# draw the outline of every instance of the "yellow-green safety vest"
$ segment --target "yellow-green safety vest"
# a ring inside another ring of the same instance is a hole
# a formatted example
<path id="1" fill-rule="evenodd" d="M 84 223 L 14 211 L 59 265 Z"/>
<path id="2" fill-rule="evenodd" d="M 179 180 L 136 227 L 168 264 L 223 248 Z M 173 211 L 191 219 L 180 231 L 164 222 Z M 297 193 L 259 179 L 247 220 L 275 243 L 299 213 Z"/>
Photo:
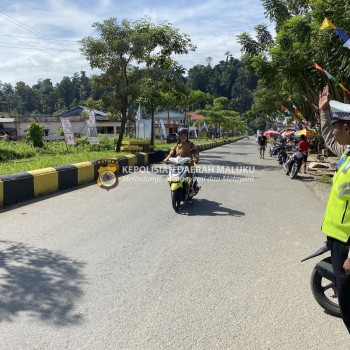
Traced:
<path id="1" fill-rule="evenodd" d="M 350 203 L 349 205 L 350 197 L 350 151 L 348 148 L 345 153 L 340 158 L 337 166 L 337 170 L 333 178 L 333 183 L 327 205 L 322 225 L 322 232 L 327 235 L 343 242 L 348 242 L 350 235 Z"/>

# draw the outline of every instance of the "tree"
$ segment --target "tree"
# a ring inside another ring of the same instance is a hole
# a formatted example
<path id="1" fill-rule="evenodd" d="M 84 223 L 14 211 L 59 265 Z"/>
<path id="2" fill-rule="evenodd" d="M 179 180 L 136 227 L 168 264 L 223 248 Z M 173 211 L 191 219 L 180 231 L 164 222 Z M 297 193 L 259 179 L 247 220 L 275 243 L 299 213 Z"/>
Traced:
<path id="1" fill-rule="evenodd" d="M 194 49 L 188 36 L 180 33 L 167 22 L 161 22 L 155 25 L 148 18 L 135 21 L 122 20 L 120 25 L 114 17 L 102 22 L 95 22 L 92 26 L 97 30 L 98 38 L 86 37 L 81 40 L 81 52 L 89 61 L 91 67 L 100 69 L 103 73 L 94 79 L 98 86 L 106 86 L 107 94 L 102 98 L 107 105 L 109 110 L 120 115 L 121 129 L 117 143 L 117 151 L 119 151 L 124 133 L 130 104 L 136 101 L 141 94 L 141 87 L 146 83 L 140 84 L 140 79 L 145 80 L 151 85 L 151 80 L 155 75 L 152 68 L 165 69 L 171 67 L 174 62 L 170 59 L 170 55 L 187 53 L 189 49 Z M 152 125 L 152 135 L 151 142 L 153 142 L 153 122 Z M 144 71 L 139 69 L 145 67 Z M 152 109 L 152 120 L 154 112 Z"/>
<path id="2" fill-rule="evenodd" d="M 209 126 L 214 127 L 216 131 L 221 129 L 222 126 L 225 131 L 240 132 L 243 130 L 247 130 L 247 126 L 243 119 L 240 117 L 238 112 L 227 109 L 228 99 L 224 97 L 215 98 L 212 106 L 207 105 L 205 109 L 198 110 L 197 113 L 204 115 Z"/>

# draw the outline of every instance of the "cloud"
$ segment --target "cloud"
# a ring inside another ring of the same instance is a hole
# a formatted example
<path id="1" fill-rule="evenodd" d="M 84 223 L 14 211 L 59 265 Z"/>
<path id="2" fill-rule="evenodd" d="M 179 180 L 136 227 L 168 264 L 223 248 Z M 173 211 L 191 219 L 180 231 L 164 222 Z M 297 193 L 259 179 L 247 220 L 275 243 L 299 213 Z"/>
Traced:
<path id="1" fill-rule="evenodd" d="M 236 36 L 245 31 L 253 34 L 254 26 L 261 23 L 270 24 L 264 17 L 263 9 L 258 0 L 236 0 L 232 3 L 225 0 L 212 0 L 204 1 L 194 0 L 190 2 L 181 0 L 168 2 L 157 0 L 138 0 L 120 1 L 102 0 L 98 1 L 84 0 L 69 1 L 59 0 L 34 1 L 14 0 L 5 2 L 0 11 L 0 21 L 5 24 L 0 31 L 0 49 L 2 53 L 2 62 L 0 66 L 0 82 L 14 84 L 20 80 L 31 86 L 41 79 L 50 79 L 55 83 L 61 81 L 64 76 L 73 76 L 75 72 L 86 71 L 88 77 L 92 72 L 86 59 L 80 54 L 78 41 L 88 35 L 94 35 L 92 23 L 114 17 L 119 20 L 126 19 L 134 20 L 146 17 L 150 17 L 153 22 L 168 21 L 181 32 L 189 35 L 192 41 L 197 47 L 197 51 L 188 55 L 175 57 L 187 69 L 197 64 L 206 64 L 206 58 L 210 56 L 213 60 L 212 64 L 216 64 L 221 60 L 225 60 L 225 52 L 230 51 L 236 59 L 240 57 L 240 47 L 236 41 Z"/>

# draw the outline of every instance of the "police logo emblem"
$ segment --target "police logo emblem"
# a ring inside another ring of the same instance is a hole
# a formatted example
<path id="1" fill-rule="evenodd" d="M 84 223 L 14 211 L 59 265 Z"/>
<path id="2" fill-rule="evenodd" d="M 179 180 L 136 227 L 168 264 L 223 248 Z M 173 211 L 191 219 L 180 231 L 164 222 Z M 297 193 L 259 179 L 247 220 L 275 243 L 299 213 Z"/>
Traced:
<path id="1" fill-rule="evenodd" d="M 119 166 L 118 161 L 115 159 L 108 159 L 104 160 L 100 160 L 96 162 L 99 167 L 97 171 L 98 171 L 98 175 L 97 182 L 98 186 L 109 191 L 109 190 L 118 186 L 119 182 L 117 175 L 118 174 Z"/>

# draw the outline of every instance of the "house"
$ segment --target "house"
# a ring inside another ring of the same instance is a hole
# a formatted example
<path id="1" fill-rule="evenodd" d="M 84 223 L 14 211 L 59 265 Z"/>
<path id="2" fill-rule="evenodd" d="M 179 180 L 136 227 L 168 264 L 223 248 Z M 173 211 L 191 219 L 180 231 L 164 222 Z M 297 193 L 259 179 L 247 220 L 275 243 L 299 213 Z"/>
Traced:
<path id="1" fill-rule="evenodd" d="M 73 129 L 73 134 L 87 135 L 87 127 L 85 119 L 82 115 L 83 111 L 88 112 L 89 110 L 83 106 L 78 106 L 58 116 L 38 117 L 16 117 L 15 120 L 18 138 L 26 138 L 26 130 L 31 122 L 38 122 L 40 125 L 44 127 L 44 140 L 51 141 L 64 138 L 61 136 L 57 135 L 57 131 L 63 127 L 59 118 L 64 117 L 69 118 Z M 116 121 L 110 121 L 106 113 L 100 111 L 94 110 L 95 114 L 97 131 L 98 133 L 113 137 L 119 132 L 121 123 Z"/>
<path id="2" fill-rule="evenodd" d="M 159 138 L 162 132 L 161 129 L 161 121 L 163 121 L 165 126 L 166 131 L 168 135 L 172 133 L 177 133 L 177 131 L 179 127 L 184 125 L 185 123 L 185 116 L 183 113 L 172 111 L 164 111 L 154 114 L 154 120 L 155 136 Z"/>

